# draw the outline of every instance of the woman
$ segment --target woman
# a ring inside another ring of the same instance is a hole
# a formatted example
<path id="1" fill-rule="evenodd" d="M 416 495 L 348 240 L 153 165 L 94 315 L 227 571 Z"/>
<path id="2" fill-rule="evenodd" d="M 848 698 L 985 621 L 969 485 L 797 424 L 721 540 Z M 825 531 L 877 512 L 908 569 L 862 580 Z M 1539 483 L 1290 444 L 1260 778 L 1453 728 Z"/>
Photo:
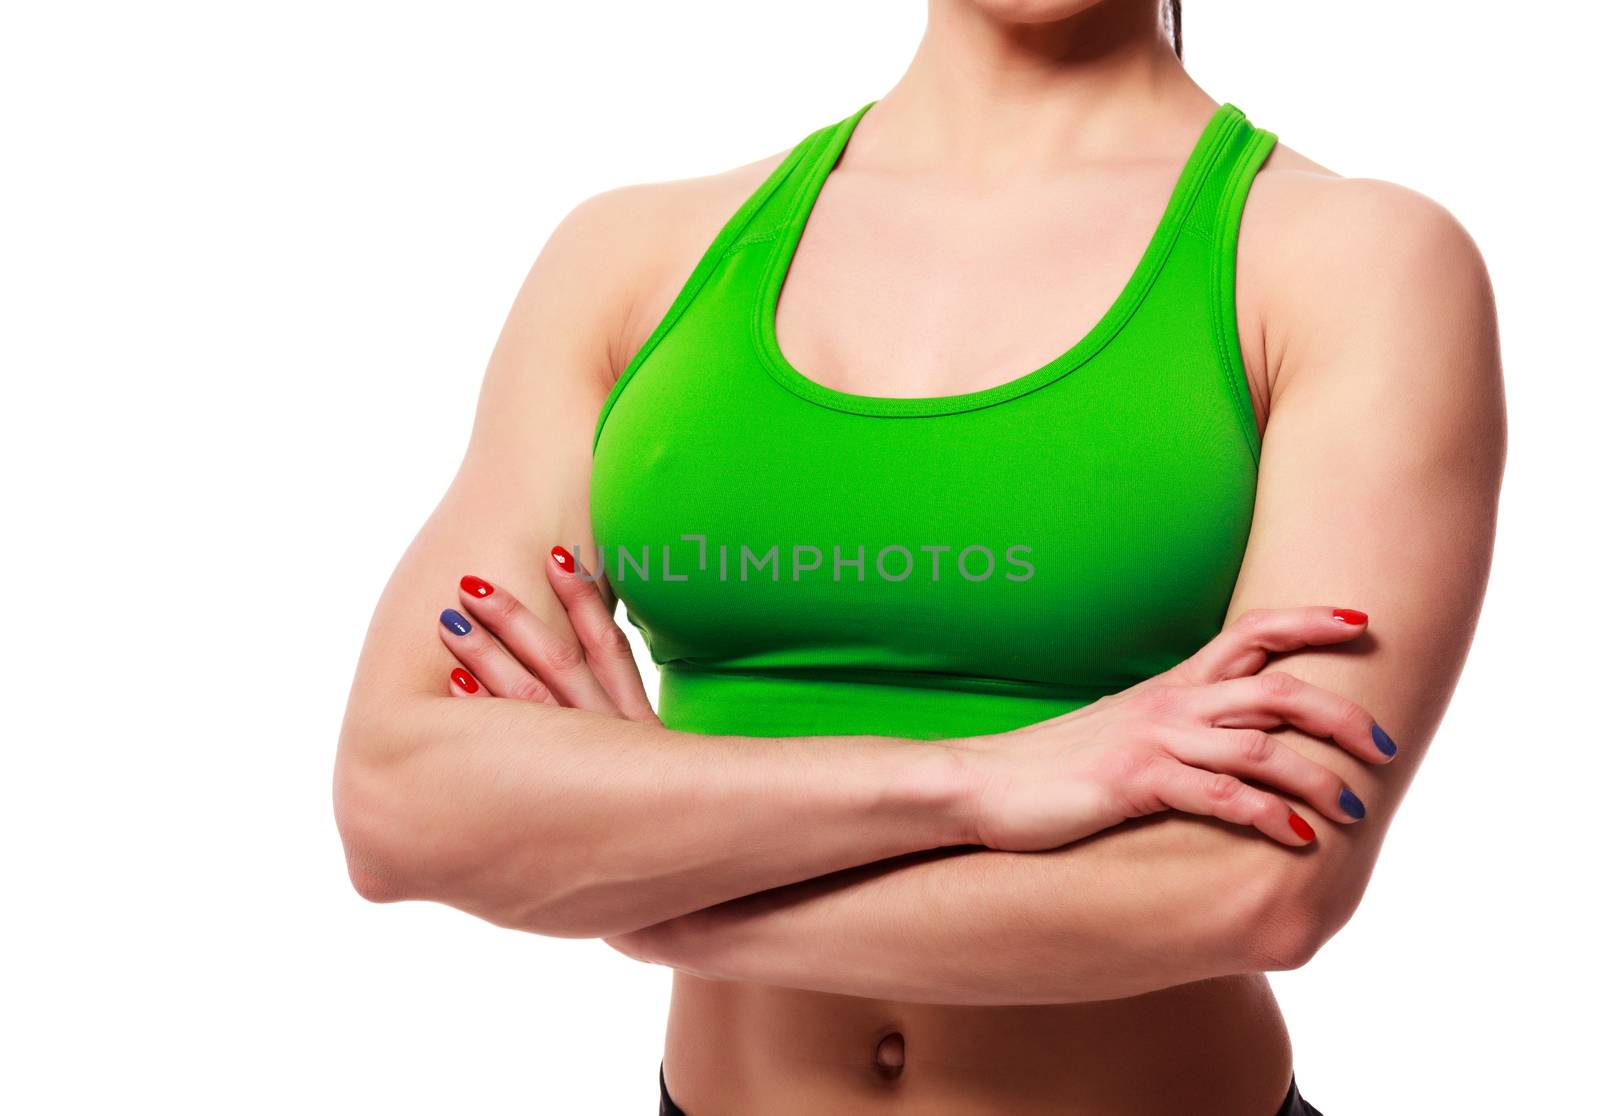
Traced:
<path id="1" fill-rule="evenodd" d="M 563 221 L 533 267 L 490 364 L 467 460 L 387 587 L 363 653 L 341 740 L 335 801 L 355 887 L 371 900 L 430 899 L 536 934 L 604 938 L 627 955 L 677 969 L 661 1079 L 663 1113 L 1302 1113 L 1286 1031 L 1263 973 L 1302 965 L 1353 914 L 1392 816 L 1440 719 L 1471 638 L 1489 562 L 1505 435 L 1492 297 L 1472 241 L 1440 207 L 1400 187 L 1339 177 L 1287 148 L 1187 78 L 1155 0 L 932 0 L 922 47 L 894 89 L 770 159 L 705 179 L 619 189 L 583 202 Z M 612 613 L 622 598 L 662 671 L 658 721 Z"/>

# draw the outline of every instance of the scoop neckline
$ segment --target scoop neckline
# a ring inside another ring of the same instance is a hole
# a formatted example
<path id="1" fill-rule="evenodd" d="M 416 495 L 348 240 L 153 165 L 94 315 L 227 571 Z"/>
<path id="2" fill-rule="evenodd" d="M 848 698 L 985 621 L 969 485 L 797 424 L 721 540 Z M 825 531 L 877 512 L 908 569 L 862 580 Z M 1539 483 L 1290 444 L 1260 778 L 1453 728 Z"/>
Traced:
<path id="1" fill-rule="evenodd" d="M 797 369 L 783 352 L 776 336 L 776 315 L 780 295 L 810 216 L 829 175 L 837 166 L 859 121 L 877 102 L 872 100 L 819 136 L 820 151 L 807 171 L 773 252 L 754 308 L 757 348 L 769 373 L 781 384 L 804 399 L 835 410 L 864 415 L 913 417 L 951 414 L 983 408 L 1021 396 L 1065 376 L 1098 352 L 1123 326 L 1142 301 L 1170 251 L 1198 187 L 1225 144 L 1221 140 L 1244 120 L 1244 113 L 1231 102 L 1220 104 L 1196 138 L 1169 194 L 1163 212 L 1132 273 L 1108 308 L 1078 341 L 1044 364 L 1007 381 L 971 392 L 932 396 L 880 396 L 848 392 L 822 385 Z"/>

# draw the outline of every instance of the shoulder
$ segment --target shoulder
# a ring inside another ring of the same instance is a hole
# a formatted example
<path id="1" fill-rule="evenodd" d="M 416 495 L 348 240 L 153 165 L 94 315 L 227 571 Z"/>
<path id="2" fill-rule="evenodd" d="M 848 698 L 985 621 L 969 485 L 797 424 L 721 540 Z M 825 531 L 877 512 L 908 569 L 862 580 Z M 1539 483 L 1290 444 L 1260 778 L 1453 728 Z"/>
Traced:
<path id="1" fill-rule="evenodd" d="M 1445 206 L 1418 191 L 1388 181 L 1340 176 L 1292 150 L 1278 145 L 1252 185 L 1249 204 L 1254 237 L 1273 249 L 1261 255 L 1264 263 L 1278 267 L 1277 279 L 1291 281 L 1296 287 L 1337 284 L 1355 275 L 1404 279 L 1427 273 L 1468 267 L 1483 272 L 1482 258 L 1470 234 Z"/>
<path id="2" fill-rule="evenodd" d="M 788 151 L 721 173 L 698 178 L 617 187 L 586 198 L 564 213 L 544 242 L 518 291 L 491 355 L 480 392 L 470 459 L 494 462 L 501 474 L 541 446 L 571 446 L 582 461 L 597 415 L 622 368 L 662 316 L 720 226 L 782 159 Z"/>
<path id="3" fill-rule="evenodd" d="M 534 269 L 548 273 L 550 289 L 592 300 L 586 312 L 598 314 L 606 343 L 606 364 L 613 379 L 663 317 L 675 295 L 721 228 L 789 155 L 791 147 L 758 160 L 704 176 L 618 186 L 586 198 L 566 213 L 551 235 Z"/>
<path id="4" fill-rule="evenodd" d="M 1470 234 L 1445 206 L 1418 191 L 1391 182 L 1339 176 L 1289 148 L 1276 148 L 1252 186 L 1240 235 L 1241 340 L 1264 385 L 1268 426 L 1297 410 L 1316 425 L 1332 414 L 1411 452 L 1461 458 L 1499 442 L 1503 393 L 1493 292 L 1484 258 Z"/>
<path id="5" fill-rule="evenodd" d="M 718 173 L 703 176 L 618 186 L 586 198 L 567 213 L 551 237 L 552 244 L 559 240 L 585 245 L 591 255 L 598 250 L 627 253 L 626 258 L 641 264 L 657 263 L 685 245 L 694 244 L 704 247 L 704 233 L 714 234 L 744 199 L 757 189 L 788 154 L 789 149 Z"/>
<path id="6" fill-rule="evenodd" d="M 1329 363 L 1337 354 L 1383 349 L 1400 352 L 1433 344 L 1441 351 L 1457 351 L 1464 340 L 1492 347 L 1494 324 L 1493 294 L 1482 253 L 1464 226 L 1445 206 L 1418 191 L 1387 181 L 1342 176 L 1279 144 L 1252 185 L 1240 234 L 1239 269 L 1241 289 L 1248 287 L 1265 380 L 1277 393 L 1288 379 Z M 1376 375 L 1383 361 L 1365 364 Z"/>

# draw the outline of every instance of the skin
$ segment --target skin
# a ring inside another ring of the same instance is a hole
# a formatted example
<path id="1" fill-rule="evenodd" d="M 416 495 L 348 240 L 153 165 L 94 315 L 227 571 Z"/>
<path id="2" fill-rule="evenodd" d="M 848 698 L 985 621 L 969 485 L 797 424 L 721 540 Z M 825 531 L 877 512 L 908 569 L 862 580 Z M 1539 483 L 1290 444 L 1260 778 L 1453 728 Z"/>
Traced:
<path id="1" fill-rule="evenodd" d="M 1481 258 L 1462 228 L 1437 204 L 1390 183 L 1343 179 L 1279 144 L 1254 182 L 1241 227 L 1237 324 L 1263 446 L 1255 525 L 1222 635 L 1183 670 L 1022 733 L 922 745 L 865 736 L 763 741 L 672 732 L 654 719 L 623 656 L 607 590 L 592 592 L 550 557 L 554 544 L 594 551 L 587 515 L 589 440 L 603 395 L 661 316 L 719 226 L 784 155 L 709 178 L 613 190 L 579 205 L 552 235 L 517 299 L 488 370 L 468 458 L 383 593 L 353 686 L 335 774 L 335 807 L 356 888 L 371 900 L 432 899 L 531 933 L 603 937 L 628 956 L 677 968 L 664 1069 L 675 1098 L 692 1116 L 739 1112 L 1273 1113 L 1288 1084 L 1291 1049 L 1262 972 L 1302 966 L 1354 913 L 1394 813 L 1437 727 L 1470 643 L 1489 564 L 1506 435 L 1492 296 Z M 867 395 L 928 395 L 977 390 L 1039 365 L 1086 331 L 1133 270 L 1184 156 L 1216 104 L 1190 81 L 1159 35 L 1153 4 L 933 1 L 927 35 L 906 75 L 864 118 L 809 221 L 779 306 L 780 342 L 814 380 Z M 433 620 L 447 604 L 477 620 L 472 647 Z M 1375 717 L 1401 746 L 1391 763 L 1360 743 Z M 1348 785 L 1367 805 L 1363 822 L 1340 816 L 1329 794 Z M 1372 624 L 1334 629 L 1332 604 L 1365 609 Z M 494 581 L 489 598 L 450 588 L 465 572 Z M 458 663 L 482 676 L 473 696 L 447 680 Z M 1288 829 L 1291 807 L 1316 830 L 1309 844 Z"/>

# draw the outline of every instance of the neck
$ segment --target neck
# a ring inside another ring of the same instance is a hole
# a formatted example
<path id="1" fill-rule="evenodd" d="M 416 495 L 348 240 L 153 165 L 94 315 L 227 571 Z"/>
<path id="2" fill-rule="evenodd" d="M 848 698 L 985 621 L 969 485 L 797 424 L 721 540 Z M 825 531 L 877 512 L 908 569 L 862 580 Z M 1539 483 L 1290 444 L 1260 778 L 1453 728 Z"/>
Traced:
<path id="1" fill-rule="evenodd" d="M 1160 22 L 1159 0 L 1101 0 L 1068 17 L 1029 24 L 999 17 L 974 0 L 930 0 L 927 29 L 905 74 L 874 106 L 862 131 L 876 137 L 868 144 L 900 166 L 959 166 L 970 177 L 991 180 L 1018 173 L 1045 173 L 1069 163 L 1138 146 L 1165 147 L 1172 136 L 1181 141 L 1214 104 L 1185 73 Z"/>

